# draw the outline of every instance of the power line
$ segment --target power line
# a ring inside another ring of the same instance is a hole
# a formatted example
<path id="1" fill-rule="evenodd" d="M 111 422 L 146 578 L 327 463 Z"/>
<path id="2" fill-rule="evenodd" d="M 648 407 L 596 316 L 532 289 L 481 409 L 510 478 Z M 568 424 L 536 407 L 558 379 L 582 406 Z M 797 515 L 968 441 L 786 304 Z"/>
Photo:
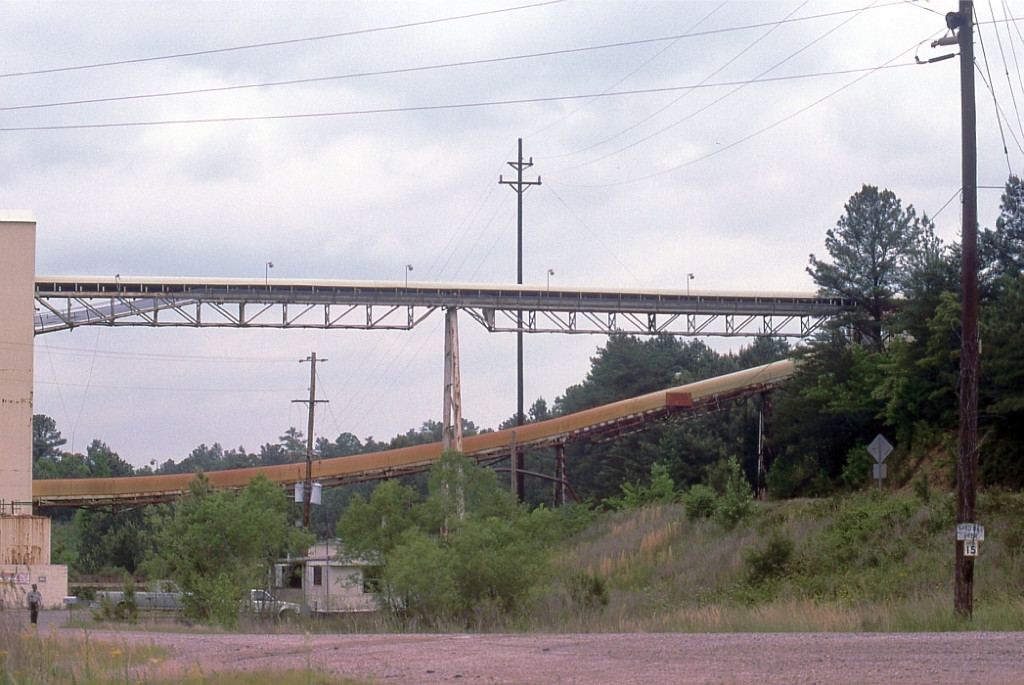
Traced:
<path id="1" fill-rule="evenodd" d="M 871 74 L 883 69 L 915 66 L 910 63 L 902 64 L 886 64 L 881 66 L 726 82 L 712 84 L 656 87 L 613 92 L 564 95 L 429 105 L 417 105 L 400 107 L 283 114 L 165 120 L 117 122 L 86 124 L 66 124 L 0 127 L 0 132 L 15 132 L 153 127 L 157 126 L 292 120 L 432 111 L 441 111 L 568 101 L 604 97 L 616 97 L 675 92 L 700 88 L 716 88 L 748 84 L 762 84 L 855 74 Z"/>
<path id="2" fill-rule="evenodd" d="M 882 65 L 868 70 L 850 70 L 843 73 L 862 73 L 859 77 L 837 88 L 807 105 L 778 120 L 732 142 L 718 147 L 712 151 L 687 161 L 662 170 L 638 177 L 600 184 L 572 184 L 561 182 L 560 185 L 578 187 L 608 187 L 633 183 L 646 180 L 667 174 L 708 159 L 740 145 L 802 114 L 880 70 L 911 65 L 907 64 L 895 65 L 891 63 L 909 53 L 914 48 L 910 48 L 892 58 Z M 778 80 L 784 80 L 789 77 L 782 77 Z M 556 179 L 555 183 L 560 184 Z"/>
<path id="3" fill-rule="evenodd" d="M 0 74 L 0 78 L 7 78 L 40 75 L 161 61 L 273 47 L 362 35 L 394 30 L 412 28 L 441 23 L 485 16 L 561 3 L 563 0 L 547 0 L 542 2 L 513 7 L 395 25 L 315 36 L 258 43 L 140 58 L 134 58 L 114 61 Z"/>
<path id="4" fill-rule="evenodd" d="M 130 101 L 207 94 L 293 85 L 303 85 L 349 79 L 397 75 L 445 69 L 466 67 L 559 56 L 637 46 L 662 42 L 674 43 L 686 38 L 694 38 L 721 33 L 768 27 L 770 32 L 787 23 L 823 18 L 854 12 L 860 14 L 871 7 L 797 18 L 789 16 L 776 22 L 757 24 L 698 32 L 692 31 L 676 35 L 530 53 L 456 62 L 316 77 L 181 90 L 129 95 L 102 97 L 33 104 L 0 106 L 0 111 L 14 111 Z M 640 69 L 636 69 L 618 82 L 620 83 Z M 319 40 L 327 37 L 294 40 Z M 224 48 L 230 50 L 244 48 Z"/>

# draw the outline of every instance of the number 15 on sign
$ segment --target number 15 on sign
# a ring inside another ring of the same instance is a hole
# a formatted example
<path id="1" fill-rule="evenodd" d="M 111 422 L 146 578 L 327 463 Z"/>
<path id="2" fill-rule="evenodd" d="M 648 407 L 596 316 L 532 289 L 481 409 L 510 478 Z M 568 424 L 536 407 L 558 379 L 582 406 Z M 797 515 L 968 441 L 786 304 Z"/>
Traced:
<path id="1" fill-rule="evenodd" d="M 978 540 L 973 538 L 971 539 L 963 540 L 964 550 L 964 557 L 973 557 L 977 556 L 978 552 Z"/>

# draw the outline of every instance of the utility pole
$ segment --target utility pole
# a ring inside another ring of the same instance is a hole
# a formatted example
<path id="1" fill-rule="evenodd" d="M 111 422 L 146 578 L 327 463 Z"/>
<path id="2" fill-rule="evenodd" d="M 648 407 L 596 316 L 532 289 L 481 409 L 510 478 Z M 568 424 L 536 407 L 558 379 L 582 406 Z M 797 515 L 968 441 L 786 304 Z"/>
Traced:
<path id="1" fill-rule="evenodd" d="M 329 361 L 325 359 L 318 359 L 314 351 L 310 356 L 299 363 L 311 363 L 310 383 L 308 400 L 293 400 L 293 402 L 299 402 L 307 404 L 308 412 L 306 458 L 306 468 L 303 492 L 303 528 L 308 530 L 310 526 L 311 512 L 312 480 L 312 460 L 314 441 L 314 413 L 315 404 L 319 402 L 325 403 L 329 400 L 316 400 L 316 366 L 318 361 L 323 362 Z"/>
<path id="2" fill-rule="evenodd" d="M 542 184 L 539 175 L 535 181 L 523 181 L 523 171 L 533 165 L 532 157 L 524 163 L 522 139 L 518 138 L 518 161 L 507 163 L 517 171 L 517 179 L 506 181 L 499 175 L 499 184 L 509 185 L 517 194 L 517 285 L 523 285 L 523 194 L 529 186 Z M 518 310 L 517 318 L 517 403 L 516 426 L 522 426 L 524 422 L 523 343 L 523 329 L 522 310 Z M 525 467 L 524 454 L 517 451 L 514 456 L 516 469 L 515 470 L 517 482 L 512 485 L 521 501 L 524 491 L 524 475 L 523 471 Z"/>
<path id="3" fill-rule="evenodd" d="M 947 14 L 947 27 L 958 29 L 957 37 L 960 50 L 962 137 L 962 335 L 959 407 L 959 440 L 957 470 L 957 523 L 974 523 L 976 496 L 976 476 L 978 459 L 977 424 L 979 346 L 978 315 L 977 186 L 976 115 L 975 100 L 973 39 L 973 1 L 960 0 L 958 13 Z M 973 611 L 974 556 L 966 556 L 962 540 L 956 543 L 954 600 L 956 614 L 970 618 Z"/>

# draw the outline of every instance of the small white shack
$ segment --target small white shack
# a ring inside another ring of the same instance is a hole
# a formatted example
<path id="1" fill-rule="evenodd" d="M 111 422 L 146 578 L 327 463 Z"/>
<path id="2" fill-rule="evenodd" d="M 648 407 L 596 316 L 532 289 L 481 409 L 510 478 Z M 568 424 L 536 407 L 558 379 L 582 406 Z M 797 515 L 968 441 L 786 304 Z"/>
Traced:
<path id="1" fill-rule="evenodd" d="M 275 565 L 275 594 L 279 599 L 303 604 L 316 614 L 363 612 L 376 611 L 378 607 L 375 601 L 375 568 L 359 560 L 345 557 L 339 542 L 329 541 L 317 543 L 309 549 L 306 557 L 288 559 Z"/>

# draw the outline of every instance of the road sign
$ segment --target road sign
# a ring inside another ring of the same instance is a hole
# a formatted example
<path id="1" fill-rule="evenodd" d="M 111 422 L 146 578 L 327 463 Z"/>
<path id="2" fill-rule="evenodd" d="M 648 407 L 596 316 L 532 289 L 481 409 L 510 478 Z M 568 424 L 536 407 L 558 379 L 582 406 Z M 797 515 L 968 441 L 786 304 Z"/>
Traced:
<path id="1" fill-rule="evenodd" d="M 892 452 L 893 447 L 883 435 L 878 434 L 867 448 L 870 454 L 874 457 L 875 461 L 879 463 L 883 462 L 888 455 Z"/>
<path id="2" fill-rule="evenodd" d="M 957 523 L 956 540 L 975 540 L 979 541 L 984 540 L 984 526 L 974 523 Z"/>
<path id="3" fill-rule="evenodd" d="M 964 557 L 974 557 L 978 555 L 978 539 L 967 539 L 963 541 L 964 553 Z"/>

